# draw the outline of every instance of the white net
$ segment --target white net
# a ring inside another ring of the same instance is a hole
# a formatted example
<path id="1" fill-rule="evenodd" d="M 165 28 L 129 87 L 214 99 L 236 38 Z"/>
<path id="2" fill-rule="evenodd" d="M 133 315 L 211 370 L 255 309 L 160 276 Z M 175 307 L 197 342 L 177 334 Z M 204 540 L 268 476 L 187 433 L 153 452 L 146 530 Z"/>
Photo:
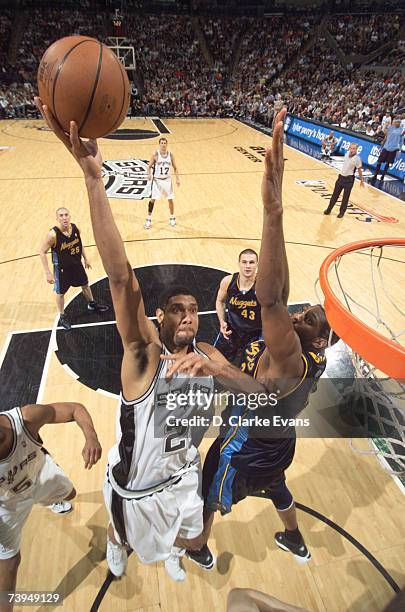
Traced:
<path id="1" fill-rule="evenodd" d="M 377 331 L 401 346 L 405 344 L 405 293 L 403 289 L 405 285 L 405 247 L 385 245 L 370 247 L 345 254 L 336 258 L 330 267 L 328 278 L 333 292 L 352 314 Z M 368 454 L 378 454 L 385 468 L 394 475 L 399 477 L 405 486 L 405 366 L 404 370 L 404 380 L 391 379 L 348 346 L 355 367 L 356 375 L 351 384 L 345 387 L 342 399 L 350 404 L 352 410 L 369 436 L 370 450 L 362 450 L 357 448 L 351 439 L 351 447 L 359 453 Z"/>

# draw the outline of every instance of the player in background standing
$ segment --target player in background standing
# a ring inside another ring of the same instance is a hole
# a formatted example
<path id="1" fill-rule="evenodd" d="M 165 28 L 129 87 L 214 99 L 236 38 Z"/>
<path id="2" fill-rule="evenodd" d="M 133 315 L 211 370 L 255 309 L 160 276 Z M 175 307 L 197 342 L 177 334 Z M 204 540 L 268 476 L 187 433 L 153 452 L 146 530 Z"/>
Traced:
<path id="1" fill-rule="evenodd" d="M 21 408 L 17 407 L 5 412 L 0 413 L 0 612 L 10 612 L 14 607 L 7 602 L 5 593 L 15 591 L 18 567 L 21 559 L 20 544 L 22 529 L 34 505 L 52 506 L 53 511 L 60 513 L 71 511 L 71 504 L 67 501 L 75 498 L 76 492 L 70 480 L 43 447 L 39 432 L 43 425 L 65 423 L 75 421 L 84 434 L 85 444 L 82 453 L 86 469 L 90 469 L 100 458 L 102 452 L 90 414 L 83 405 L 76 403 L 55 403 L 46 405 L 27 405 Z"/>
<path id="2" fill-rule="evenodd" d="M 176 185 L 180 186 L 179 172 L 173 154 L 168 151 L 168 139 L 162 136 L 159 140 L 159 148 L 152 156 L 148 165 L 148 178 L 151 182 L 151 198 L 148 204 L 148 214 L 144 226 L 145 229 L 150 229 L 152 223 L 151 219 L 155 201 L 160 199 L 167 198 L 169 204 L 170 218 L 169 222 L 171 226 L 176 226 L 176 220 L 174 210 L 174 197 L 172 175 L 173 168 L 176 178 Z"/>
<path id="3" fill-rule="evenodd" d="M 220 326 L 220 331 L 214 345 L 228 360 L 237 364 L 240 360 L 243 351 L 248 343 L 260 337 L 261 333 L 261 326 L 260 305 L 257 299 L 255 290 L 256 274 L 258 263 L 258 255 L 253 249 L 245 249 L 239 255 L 239 272 L 224 277 L 221 281 L 216 300 L 216 310 Z"/>
<path id="4" fill-rule="evenodd" d="M 77 226 L 71 222 L 69 210 L 63 207 L 56 209 L 57 224 L 48 233 L 40 248 L 39 256 L 46 276 L 47 283 L 54 285 L 57 307 L 60 315 L 59 324 L 66 330 L 71 330 L 71 324 L 64 312 L 64 296 L 70 287 L 80 287 L 87 302 L 89 311 L 95 313 L 101 313 L 108 310 L 108 306 L 96 303 L 88 283 L 88 278 L 85 268 L 89 269 L 91 266 L 82 244 L 80 232 Z M 50 248 L 52 252 L 53 274 L 49 268 L 47 254 Z"/>
<path id="5" fill-rule="evenodd" d="M 385 165 L 380 180 L 383 181 L 390 164 L 393 164 L 396 158 L 397 154 L 402 148 L 404 140 L 405 131 L 401 126 L 401 121 L 400 117 L 396 117 L 393 121 L 392 125 L 387 126 L 384 131 L 384 138 L 382 142 L 382 147 L 371 182 L 375 182 L 380 171 L 382 164 L 385 163 Z"/>

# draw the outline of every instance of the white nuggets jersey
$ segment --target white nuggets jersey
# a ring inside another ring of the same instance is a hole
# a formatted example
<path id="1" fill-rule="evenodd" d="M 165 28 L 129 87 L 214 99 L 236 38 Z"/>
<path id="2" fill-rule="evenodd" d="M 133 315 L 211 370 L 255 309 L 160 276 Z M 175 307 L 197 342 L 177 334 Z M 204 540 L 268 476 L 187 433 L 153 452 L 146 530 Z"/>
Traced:
<path id="1" fill-rule="evenodd" d="M 180 375 L 169 381 L 165 379 L 170 362 L 163 360 L 159 364 L 155 375 L 149 388 L 139 399 L 129 402 L 121 398 L 119 421 L 117 425 L 118 442 L 109 452 L 109 467 L 108 476 L 112 487 L 119 495 L 131 497 L 131 492 L 136 493 L 159 487 L 170 480 L 199 459 L 199 454 L 194 442 L 195 432 L 188 424 L 188 419 L 194 415 L 203 419 L 206 430 L 210 420 L 210 408 L 213 396 L 214 384 L 212 377 L 191 378 Z M 204 356 L 198 349 L 194 347 L 194 351 Z M 168 354 L 167 348 L 163 347 L 164 354 Z M 196 396 L 200 399 L 196 405 Z M 197 425 L 203 421 L 197 419 Z M 179 419 L 186 419 L 181 424 Z"/>
<path id="2" fill-rule="evenodd" d="M 171 169 L 172 167 L 171 154 L 169 151 L 164 157 L 158 149 L 157 154 L 157 158 L 155 162 L 155 169 L 154 176 L 158 179 L 162 179 L 171 178 L 171 173 L 172 175 Z"/>
<path id="3" fill-rule="evenodd" d="M 16 407 L 9 411 L 0 413 L 10 419 L 13 432 L 13 445 L 11 451 L 7 457 L 0 461 L 0 504 L 11 500 L 17 496 L 29 496 L 31 487 L 35 482 L 38 475 L 45 463 L 45 455 L 42 450 L 42 443 L 34 439 L 25 426 L 20 408 Z"/>

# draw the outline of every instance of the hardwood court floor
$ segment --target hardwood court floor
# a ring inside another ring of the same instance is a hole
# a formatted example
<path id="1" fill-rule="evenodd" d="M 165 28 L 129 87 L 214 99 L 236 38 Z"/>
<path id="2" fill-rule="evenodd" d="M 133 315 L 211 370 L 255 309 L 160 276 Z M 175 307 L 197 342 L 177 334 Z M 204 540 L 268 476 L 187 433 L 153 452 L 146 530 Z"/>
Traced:
<path id="1" fill-rule="evenodd" d="M 312 554 L 312 562 L 300 568 L 290 556 L 277 549 L 272 538 L 280 523 L 269 501 L 252 498 L 236 507 L 230 516 L 216 519 L 211 538 L 212 549 L 220 556 L 217 569 L 207 574 L 186 560 L 187 581 L 179 586 L 166 577 L 162 564 L 143 566 L 131 555 L 126 577 L 109 586 L 99 610 L 162 612 L 225 610 L 226 595 L 232 587 L 254 587 L 312 611 L 338 612 L 378 612 L 394 594 L 391 587 L 366 556 L 333 529 L 305 512 L 299 511 L 300 524 Z M 259 248 L 261 231 L 260 185 L 263 168 L 261 151 L 272 139 L 234 120 L 167 120 L 169 144 L 180 168 L 182 185 L 176 189 L 176 228 L 169 227 L 166 203 L 156 204 L 151 231 L 143 231 L 146 201 L 113 199 L 112 206 L 133 267 L 179 261 L 234 271 L 240 249 L 247 247 Z M 1 316 L 0 339 L 4 344 L 10 331 L 52 328 L 55 316 L 54 299 L 36 255 L 41 241 L 54 222 L 54 210 L 66 205 L 82 233 L 84 244 L 94 245 L 83 182 L 78 168 L 51 133 L 39 130 L 41 121 L 1 122 L 0 126 L 0 146 L 13 147 L 0 153 L 0 171 L 2 195 L 0 261 Z M 105 579 L 107 567 L 104 557 L 106 517 L 101 492 L 107 453 L 114 440 L 116 399 L 97 393 L 72 378 L 49 349 L 38 401 L 78 400 L 90 409 L 104 449 L 103 459 L 90 473 L 82 470 L 82 436 L 73 424 L 44 428 L 44 443 L 74 482 L 78 493 L 74 512 L 61 518 L 38 506 L 33 511 L 23 533 L 18 589 L 63 591 L 65 598 L 63 611 L 89 611 Z M 405 586 L 405 525 L 402 493 L 375 458 L 352 453 L 346 440 L 299 440 L 295 460 L 287 475 L 296 500 L 334 521 L 360 542 L 382 564 L 400 587 Z M 290 301 L 316 301 L 314 283 L 321 262 L 331 248 L 361 238 L 404 235 L 405 204 L 372 188 L 361 189 L 356 181 L 351 201 L 381 216 L 397 218 L 398 223 L 357 220 L 368 216 L 360 213 L 340 219 L 321 215 L 326 203 L 321 193 L 296 181 L 323 181 L 326 192 L 333 187 L 337 172 L 287 146 L 285 150 L 284 217 L 291 281 Z M 152 139 L 128 140 L 101 140 L 100 147 L 105 160 L 148 159 L 157 145 L 158 133 Z M 95 246 L 88 247 L 93 268 L 89 274 L 92 281 L 105 276 Z M 399 288 L 404 286 L 404 265 L 399 263 L 390 265 L 389 279 Z M 127 120 L 125 129 L 157 131 L 150 119 Z M 364 295 L 363 277 L 354 266 L 350 282 Z"/>

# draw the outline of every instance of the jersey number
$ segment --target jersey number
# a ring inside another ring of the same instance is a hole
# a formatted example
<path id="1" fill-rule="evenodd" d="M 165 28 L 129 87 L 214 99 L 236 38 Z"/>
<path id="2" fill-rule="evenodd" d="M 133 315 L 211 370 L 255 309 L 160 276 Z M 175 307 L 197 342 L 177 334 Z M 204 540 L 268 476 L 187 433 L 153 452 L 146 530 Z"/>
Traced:
<path id="1" fill-rule="evenodd" d="M 26 477 L 16 485 L 12 490 L 15 493 L 20 493 L 24 491 L 29 488 L 32 484 L 32 480 L 28 479 L 28 477 Z"/>
<path id="2" fill-rule="evenodd" d="M 73 247 L 70 251 L 70 254 L 73 255 L 78 254 L 80 250 L 80 248 L 78 245 L 77 247 Z"/>
<path id="3" fill-rule="evenodd" d="M 174 426 L 166 426 L 166 433 L 168 433 L 164 441 L 164 454 L 169 454 L 173 453 L 178 452 L 186 447 L 186 440 L 183 436 L 187 433 L 187 427 L 178 426 L 172 425 Z"/>
<path id="4" fill-rule="evenodd" d="M 255 311 L 249 311 L 246 309 L 245 309 L 241 311 L 241 316 L 242 316 L 247 319 L 248 318 L 251 320 L 255 320 Z"/>

